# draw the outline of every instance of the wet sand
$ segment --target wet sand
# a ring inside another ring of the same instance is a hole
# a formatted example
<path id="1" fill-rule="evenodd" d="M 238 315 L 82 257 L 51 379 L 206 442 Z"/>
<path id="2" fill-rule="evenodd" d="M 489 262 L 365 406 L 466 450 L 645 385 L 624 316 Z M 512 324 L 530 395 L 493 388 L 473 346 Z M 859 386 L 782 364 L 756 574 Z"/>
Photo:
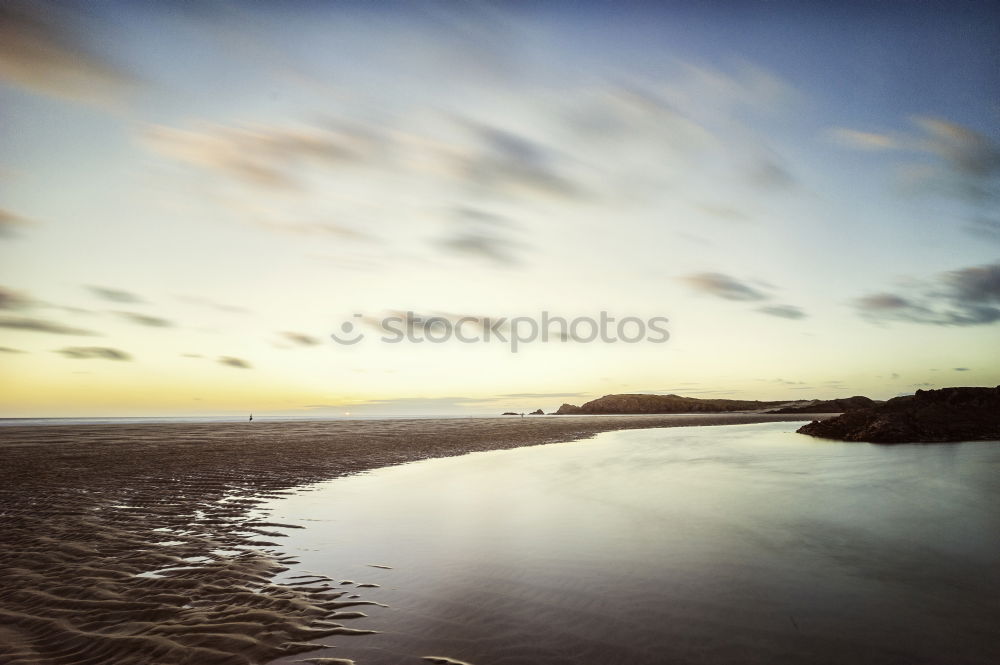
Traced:
<path id="1" fill-rule="evenodd" d="M 278 543 L 287 528 L 253 512 L 256 505 L 293 492 L 296 487 L 350 473 L 422 459 L 580 439 L 608 430 L 809 420 L 809 415 L 708 414 L 694 415 L 382 420 L 228 423 L 191 423 L 12 426 L 0 427 L 0 661 L 14 665 L 143 663 L 216 665 L 262 663 L 311 650 L 361 632 L 343 622 L 362 616 L 366 601 L 357 590 L 328 577 L 312 576 L 276 583 L 273 578 L 291 562 Z"/>

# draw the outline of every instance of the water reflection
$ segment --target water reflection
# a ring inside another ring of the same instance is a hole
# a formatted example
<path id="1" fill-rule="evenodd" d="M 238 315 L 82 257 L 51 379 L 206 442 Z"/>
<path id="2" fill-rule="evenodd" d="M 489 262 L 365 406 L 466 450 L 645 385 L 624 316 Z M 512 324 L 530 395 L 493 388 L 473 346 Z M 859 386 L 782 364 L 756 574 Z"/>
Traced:
<path id="1" fill-rule="evenodd" d="M 884 447 L 821 441 L 794 434 L 792 423 L 609 432 L 592 440 L 415 463 L 339 480 L 277 504 L 275 516 L 310 526 L 290 534 L 286 547 L 309 570 L 382 585 L 364 595 L 390 606 L 353 625 L 385 631 L 378 635 L 340 641 L 332 655 L 371 665 L 419 662 L 422 655 L 445 655 L 479 665 L 545 663 L 886 663 L 1000 663 L 1000 606 L 1000 444 L 982 443 Z M 391 565 L 391 570 L 370 567 L 371 562 Z"/>

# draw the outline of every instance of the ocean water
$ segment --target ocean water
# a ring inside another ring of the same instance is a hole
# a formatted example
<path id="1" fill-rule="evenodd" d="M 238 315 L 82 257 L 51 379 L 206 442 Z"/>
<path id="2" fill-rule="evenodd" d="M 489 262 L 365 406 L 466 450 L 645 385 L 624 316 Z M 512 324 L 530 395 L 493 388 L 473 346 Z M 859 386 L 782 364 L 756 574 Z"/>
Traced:
<path id="1" fill-rule="evenodd" d="M 281 548 L 301 562 L 286 574 L 321 573 L 346 582 L 379 584 L 354 592 L 386 606 L 360 607 L 369 617 L 350 621 L 350 627 L 379 630 L 379 634 L 323 639 L 337 648 L 297 657 L 346 657 L 362 665 L 420 663 L 430 655 L 480 665 L 734 663 L 1000 663 L 1000 442 L 887 446 L 818 440 L 794 433 L 795 423 L 764 424 L 607 432 L 589 440 L 418 462 L 327 482 L 271 504 L 271 520 L 308 527 L 288 530 Z"/>

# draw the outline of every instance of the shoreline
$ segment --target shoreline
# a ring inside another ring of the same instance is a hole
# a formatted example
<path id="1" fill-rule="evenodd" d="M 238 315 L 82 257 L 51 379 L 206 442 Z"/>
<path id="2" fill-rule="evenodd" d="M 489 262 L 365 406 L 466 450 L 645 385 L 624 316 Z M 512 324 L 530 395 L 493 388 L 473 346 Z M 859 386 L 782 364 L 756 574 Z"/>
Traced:
<path id="1" fill-rule="evenodd" d="M 202 663 L 206 665 L 250 665 L 309 651 L 323 646 L 306 642 L 329 636 L 364 633 L 339 623 L 356 617 L 368 600 L 350 597 L 331 579 L 314 577 L 298 584 L 271 581 L 293 559 L 280 552 L 281 525 L 250 515 L 261 502 L 294 493 L 295 488 L 366 470 L 425 459 L 583 439 L 610 430 L 806 421 L 835 415 L 726 413 L 532 418 L 473 418 L 224 422 L 9 425 L 0 429 L 0 610 L 0 656 L 13 665 L 101 663 Z"/>

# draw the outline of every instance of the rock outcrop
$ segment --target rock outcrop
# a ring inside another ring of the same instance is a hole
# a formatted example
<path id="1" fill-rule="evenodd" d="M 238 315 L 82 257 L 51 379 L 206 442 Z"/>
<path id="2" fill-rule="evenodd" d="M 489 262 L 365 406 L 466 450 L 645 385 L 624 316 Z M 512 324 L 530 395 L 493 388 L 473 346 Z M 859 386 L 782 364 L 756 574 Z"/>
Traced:
<path id="1" fill-rule="evenodd" d="M 538 409 L 534 411 L 529 413 L 528 415 L 545 415 L 543 410 L 542 409 Z"/>
<path id="2" fill-rule="evenodd" d="M 770 411 L 770 413 L 788 414 L 795 413 L 842 413 L 875 406 L 881 403 L 864 396 L 853 396 L 853 397 L 828 400 L 812 400 L 805 403 L 799 403 Z"/>
<path id="3" fill-rule="evenodd" d="M 676 395 L 636 394 L 618 394 L 604 396 L 579 406 L 564 404 L 557 410 L 556 415 L 593 414 L 660 414 L 683 413 L 715 413 L 739 411 L 755 411 L 787 405 L 788 401 L 768 401 L 690 398 Z"/>
<path id="4" fill-rule="evenodd" d="M 818 437 L 842 440 L 881 443 L 952 442 L 986 440 L 1000 440 L 1000 386 L 993 388 L 960 387 L 935 390 L 918 390 L 914 395 L 898 397 L 872 407 L 850 411 L 831 419 L 816 421 L 799 428 L 798 432 Z"/>

